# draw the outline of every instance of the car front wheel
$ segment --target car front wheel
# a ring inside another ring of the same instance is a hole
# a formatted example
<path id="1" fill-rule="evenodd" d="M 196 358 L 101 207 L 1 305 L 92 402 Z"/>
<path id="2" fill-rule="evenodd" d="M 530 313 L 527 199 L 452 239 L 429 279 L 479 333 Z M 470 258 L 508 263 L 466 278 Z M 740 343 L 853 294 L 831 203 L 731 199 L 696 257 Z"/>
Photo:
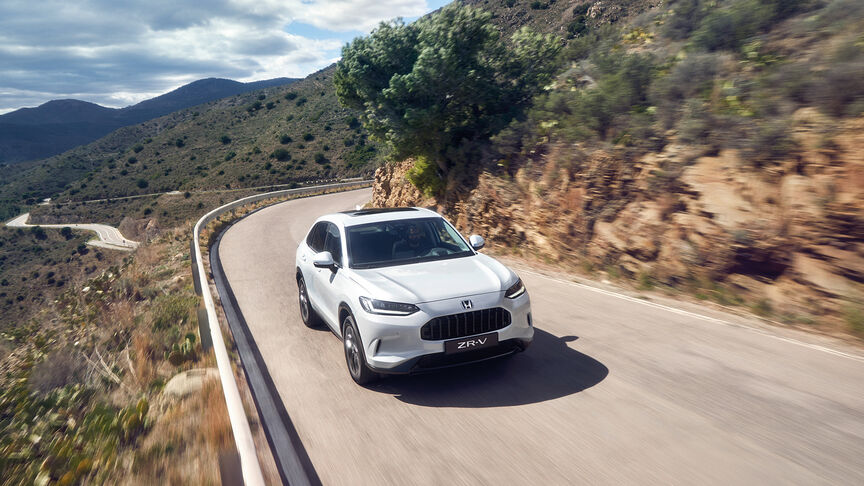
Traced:
<path id="1" fill-rule="evenodd" d="M 348 369 L 352 378 L 357 384 L 364 385 L 369 383 L 377 379 L 377 374 L 367 367 L 366 361 L 362 343 L 353 317 L 349 314 L 343 321 L 343 345 Z"/>

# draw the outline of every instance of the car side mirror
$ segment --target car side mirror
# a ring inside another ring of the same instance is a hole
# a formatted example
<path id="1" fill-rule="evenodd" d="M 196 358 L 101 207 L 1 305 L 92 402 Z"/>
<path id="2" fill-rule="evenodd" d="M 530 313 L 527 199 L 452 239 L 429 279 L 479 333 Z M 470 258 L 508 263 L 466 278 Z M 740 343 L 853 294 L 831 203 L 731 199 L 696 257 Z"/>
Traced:
<path id="1" fill-rule="evenodd" d="M 336 271 L 336 264 L 333 259 L 332 254 L 328 251 L 324 251 L 315 254 L 312 260 L 314 267 L 319 268 L 328 268 L 332 271 Z"/>
<path id="2" fill-rule="evenodd" d="M 474 234 L 469 237 L 469 242 L 471 246 L 474 250 L 479 250 L 485 246 L 485 241 L 483 237 L 479 235 Z"/>

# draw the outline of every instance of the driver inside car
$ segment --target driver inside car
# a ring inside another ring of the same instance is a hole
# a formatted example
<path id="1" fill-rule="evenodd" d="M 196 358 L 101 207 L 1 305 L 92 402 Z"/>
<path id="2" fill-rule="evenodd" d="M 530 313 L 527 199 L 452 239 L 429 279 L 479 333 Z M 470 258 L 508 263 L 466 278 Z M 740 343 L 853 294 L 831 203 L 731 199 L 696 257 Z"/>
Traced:
<path id="1" fill-rule="evenodd" d="M 394 259 L 400 259 L 413 258 L 423 256 L 432 249 L 428 236 L 419 223 L 409 224 L 403 235 L 402 239 L 393 244 L 392 255 Z"/>

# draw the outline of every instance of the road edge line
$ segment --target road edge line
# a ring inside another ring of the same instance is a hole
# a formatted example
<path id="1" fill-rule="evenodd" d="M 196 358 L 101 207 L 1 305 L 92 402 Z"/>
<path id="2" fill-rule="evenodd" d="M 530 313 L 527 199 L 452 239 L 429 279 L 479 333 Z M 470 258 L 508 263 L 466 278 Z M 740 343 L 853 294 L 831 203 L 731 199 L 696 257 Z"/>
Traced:
<path id="1" fill-rule="evenodd" d="M 521 272 L 544 278 L 553 281 L 585 289 L 594 292 L 632 302 L 678 314 L 696 318 L 705 321 L 748 330 L 761 335 L 789 343 L 834 355 L 857 361 L 864 362 L 864 357 L 840 351 L 821 345 L 808 343 L 794 339 L 776 335 L 758 328 L 713 317 L 645 300 L 578 282 L 569 281 L 533 271 L 520 268 Z"/>

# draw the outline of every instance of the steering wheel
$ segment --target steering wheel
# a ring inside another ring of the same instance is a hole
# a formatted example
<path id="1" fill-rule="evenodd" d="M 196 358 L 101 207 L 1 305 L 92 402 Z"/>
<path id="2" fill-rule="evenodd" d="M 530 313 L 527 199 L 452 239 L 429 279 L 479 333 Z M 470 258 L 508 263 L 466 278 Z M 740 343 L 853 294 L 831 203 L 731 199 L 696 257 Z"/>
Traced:
<path id="1" fill-rule="evenodd" d="M 421 257 L 434 256 L 444 256 L 450 253 L 446 250 L 446 249 L 438 247 L 431 249 L 424 253 Z"/>

